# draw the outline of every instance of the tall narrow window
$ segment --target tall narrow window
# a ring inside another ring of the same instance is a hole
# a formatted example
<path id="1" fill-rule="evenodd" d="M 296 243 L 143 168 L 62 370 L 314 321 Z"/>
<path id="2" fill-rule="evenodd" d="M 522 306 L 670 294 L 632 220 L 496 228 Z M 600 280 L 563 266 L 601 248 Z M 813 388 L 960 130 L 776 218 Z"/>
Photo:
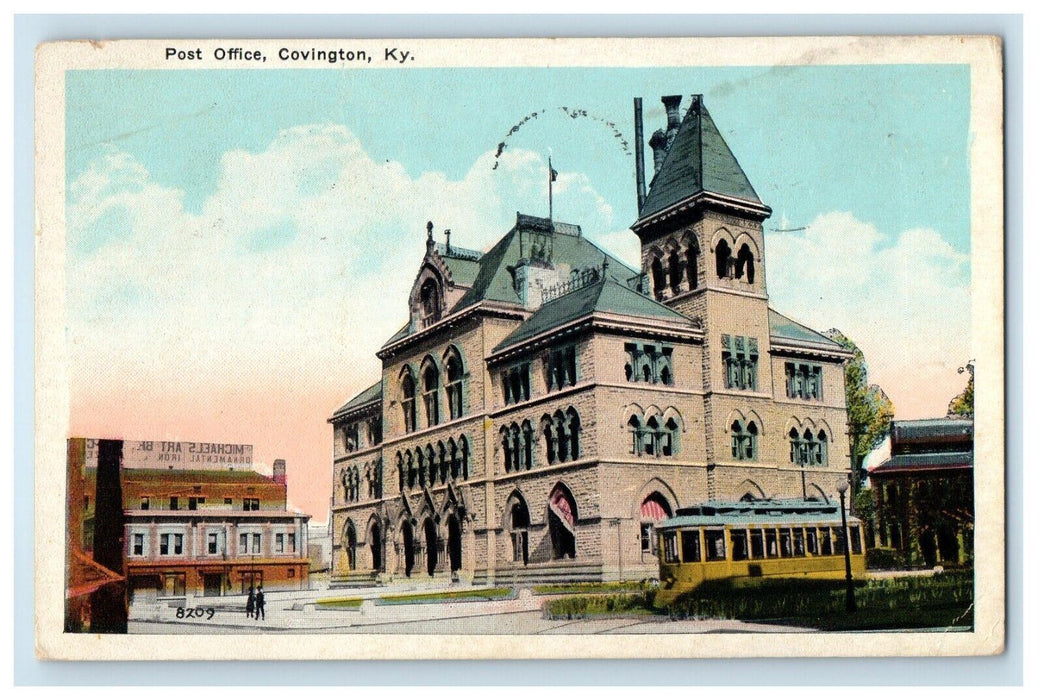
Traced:
<path id="1" fill-rule="evenodd" d="M 785 374 L 787 393 L 788 398 L 795 398 L 821 401 L 823 397 L 822 388 L 822 365 L 788 362 L 785 365 Z"/>
<path id="2" fill-rule="evenodd" d="M 438 370 L 433 361 L 429 358 L 422 370 L 423 398 L 425 410 L 425 415 L 428 427 L 438 425 L 439 419 L 438 385 L 439 381 Z"/>
<path id="3" fill-rule="evenodd" d="M 652 260 L 651 268 L 653 284 L 653 291 L 655 299 L 660 300 L 664 298 L 667 282 L 663 267 L 659 257 L 657 257 Z"/>
<path id="4" fill-rule="evenodd" d="M 449 417 L 452 421 L 463 416 L 463 372 L 462 363 L 458 354 L 452 348 L 446 359 L 446 395 L 449 412 Z"/>
<path id="5" fill-rule="evenodd" d="M 405 374 L 402 379 L 402 395 L 401 400 L 404 418 L 404 422 L 405 432 L 409 433 L 416 430 L 416 386 L 412 373 L 407 369 Z"/>
<path id="6" fill-rule="evenodd" d="M 735 461 L 753 461 L 757 459 L 757 444 L 758 430 L 756 424 L 751 422 L 745 425 L 740 421 L 734 421 L 731 427 L 732 441 L 732 456 Z"/>
<path id="7" fill-rule="evenodd" d="M 530 422 L 526 420 L 521 425 L 523 447 L 522 464 L 526 469 L 530 469 L 533 465 L 533 430 Z"/>
<path id="8" fill-rule="evenodd" d="M 437 282 L 430 278 L 422 284 L 420 293 L 422 326 L 426 327 L 438 321 L 441 317 L 442 308 L 439 288 Z"/>
<path id="9" fill-rule="evenodd" d="M 208 533 L 207 548 L 208 554 L 214 555 L 218 554 L 218 533 L 212 532 Z"/>
<path id="10" fill-rule="evenodd" d="M 644 437 L 644 432 L 641 420 L 637 415 L 632 415 L 628 422 L 629 428 L 632 434 L 632 454 L 639 455 L 643 453 Z"/>
<path id="11" fill-rule="evenodd" d="M 695 243 L 691 242 L 686 249 L 685 254 L 685 264 L 687 281 L 689 290 L 693 290 L 697 288 L 698 284 L 698 249 Z"/>
<path id="12" fill-rule="evenodd" d="M 668 258 L 668 280 L 672 293 L 676 294 L 680 291 L 680 287 L 682 279 L 682 268 L 677 251 L 672 251 Z"/>
<path id="13" fill-rule="evenodd" d="M 664 429 L 663 438 L 661 442 L 661 452 L 663 456 L 672 456 L 677 455 L 679 439 L 679 426 L 673 417 L 667 419 L 664 425 Z"/>
<path id="14" fill-rule="evenodd" d="M 644 453 L 649 456 L 659 456 L 660 448 L 660 427 L 656 417 L 650 417 L 647 422 L 646 427 L 645 436 Z"/>
<path id="15" fill-rule="evenodd" d="M 743 244 L 737 254 L 735 262 L 735 279 L 740 280 L 744 280 L 751 285 L 754 281 L 754 256 L 747 244 Z"/>
<path id="16" fill-rule="evenodd" d="M 142 556 L 144 553 L 144 534 L 133 534 L 133 554 L 136 556 Z"/>
<path id="17" fill-rule="evenodd" d="M 722 363 L 724 375 L 723 380 L 726 388 L 757 391 L 758 342 L 756 338 L 727 335 L 722 335 Z"/>
<path id="18" fill-rule="evenodd" d="M 730 245 L 724 240 L 720 240 L 715 248 L 716 269 L 717 277 L 723 279 L 731 277 L 730 265 L 732 261 Z"/>

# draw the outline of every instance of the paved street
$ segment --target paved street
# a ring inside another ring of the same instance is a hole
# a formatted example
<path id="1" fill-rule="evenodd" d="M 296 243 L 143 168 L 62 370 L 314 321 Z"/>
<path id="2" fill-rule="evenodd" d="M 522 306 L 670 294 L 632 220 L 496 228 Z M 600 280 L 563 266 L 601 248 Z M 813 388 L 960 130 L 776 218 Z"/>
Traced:
<path id="1" fill-rule="evenodd" d="M 277 633 L 453 634 L 641 634 L 733 632 L 801 632 L 807 629 L 724 620 L 690 620 L 672 621 L 659 617 L 641 616 L 579 620 L 546 620 L 540 609 L 544 598 L 523 590 L 513 599 L 491 601 L 449 602 L 383 605 L 377 603 L 377 597 L 418 590 L 418 586 L 400 585 L 368 589 L 322 590 L 287 592 L 267 592 L 266 617 L 264 621 L 246 618 L 244 596 L 233 596 L 190 599 L 187 604 L 203 610 L 203 618 L 177 617 L 178 610 L 165 602 L 132 605 L 129 632 L 141 634 L 240 634 Z M 315 599 L 331 597 L 365 598 L 362 606 L 354 609 L 315 609 Z"/>

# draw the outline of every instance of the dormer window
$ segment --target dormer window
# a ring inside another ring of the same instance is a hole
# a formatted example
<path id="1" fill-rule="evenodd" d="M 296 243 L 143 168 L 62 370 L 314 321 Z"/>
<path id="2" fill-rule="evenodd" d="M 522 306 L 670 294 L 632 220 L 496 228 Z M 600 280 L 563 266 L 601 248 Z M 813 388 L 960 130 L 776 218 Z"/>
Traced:
<path id="1" fill-rule="evenodd" d="M 440 319 L 442 314 L 442 309 L 441 296 L 438 284 L 435 279 L 429 278 L 422 284 L 420 294 L 420 300 L 421 324 L 423 328 L 432 325 Z"/>

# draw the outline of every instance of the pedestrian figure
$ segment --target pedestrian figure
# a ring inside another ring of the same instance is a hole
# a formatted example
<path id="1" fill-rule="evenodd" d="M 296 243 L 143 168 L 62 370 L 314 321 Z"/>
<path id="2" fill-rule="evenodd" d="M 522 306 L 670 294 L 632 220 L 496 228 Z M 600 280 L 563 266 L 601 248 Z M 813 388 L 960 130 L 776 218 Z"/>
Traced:
<path id="1" fill-rule="evenodd" d="M 248 590 L 248 596 L 246 604 L 246 614 L 248 619 L 254 616 L 255 610 L 255 595 L 253 586 L 250 586 Z"/>
<path id="2" fill-rule="evenodd" d="M 255 619 L 265 620 L 265 610 L 264 605 L 265 603 L 264 592 L 259 584 L 255 598 Z"/>

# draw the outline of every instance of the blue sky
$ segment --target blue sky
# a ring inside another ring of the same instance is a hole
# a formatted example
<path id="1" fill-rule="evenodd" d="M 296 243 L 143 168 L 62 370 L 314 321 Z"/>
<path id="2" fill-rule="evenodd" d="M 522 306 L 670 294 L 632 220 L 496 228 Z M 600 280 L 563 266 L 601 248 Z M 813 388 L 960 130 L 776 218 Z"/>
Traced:
<path id="1" fill-rule="evenodd" d="M 633 96 L 644 98 L 646 139 L 666 122 L 660 95 L 699 93 L 759 195 L 775 212 L 766 223 L 767 283 L 774 308 L 816 329 L 841 328 L 865 350 L 871 377 L 893 398 L 900 419 L 941 415 L 965 382 L 955 371 L 970 358 L 969 71 L 965 65 L 673 69 L 534 69 L 75 71 L 67 73 L 66 106 L 68 332 L 73 434 L 251 443 L 259 460 L 283 457 L 307 470 L 311 485 L 328 483 L 329 412 L 378 377 L 376 350 L 407 318 L 406 298 L 424 249 L 425 221 L 453 230 L 455 244 L 485 250 L 511 227 L 516 211 L 546 216 L 546 160 L 550 148 L 557 171 L 554 218 L 581 225 L 589 238 L 637 267 L 638 239 L 627 229 L 635 217 Z M 323 511 L 328 493 L 321 488 L 295 496 L 314 513 Z"/>

